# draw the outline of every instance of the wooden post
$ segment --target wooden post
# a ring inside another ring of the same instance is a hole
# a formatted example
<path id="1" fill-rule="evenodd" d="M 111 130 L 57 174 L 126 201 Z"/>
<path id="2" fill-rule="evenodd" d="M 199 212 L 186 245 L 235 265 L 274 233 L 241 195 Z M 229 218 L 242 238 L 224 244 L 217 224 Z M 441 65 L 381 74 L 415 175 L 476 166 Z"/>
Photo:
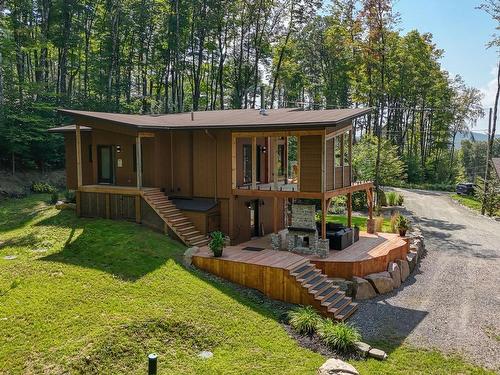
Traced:
<path id="1" fill-rule="evenodd" d="M 254 137 L 252 137 L 252 145 L 251 143 L 252 151 L 252 161 L 251 159 L 252 167 L 252 182 L 251 187 L 252 185 L 252 190 L 256 190 L 257 186 L 257 139 L 254 135 Z"/>
<path id="2" fill-rule="evenodd" d="M 76 196 L 76 213 L 77 217 L 80 217 L 81 215 L 81 192 L 77 190 L 75 194 Z"/>
<path id="3" fill-rule="evenodd" d="M 141 141 L 141 137 L 138 135 L 136 138 L 136 167 L 137 165 L 136 172 L 137 188 L 140 189 L 142 188 L 142 158 Z"/>
<path id="4" fill-rule="evenodd" d="M 231 173 L 232 171 L 231 177 L 232 189 L 236 189 L 237 188 L 236 177 L 237 176 L 236 171 L 236 161 L 237 143 L 237 139 L 232 133 L 232 138 L 231 159 L 231 164 L 232 162 Z"/>
<path id="5" fill-rule="evenodd" d="M 141 214 L 141 197 L 142 196 L 138 195 L 136 196 L 135 197 L 135 215 L 136 223 L 141 223 L 142 219 Z"/>
<path id="6" fill-rule="evenodd" d="M 352 193 L 348 193 L 347 196 L 347 211 L 348 209 L 347 215 L 347 225 L 350 229 L 352 226 Z"/>
<path id="7" fill-rule="evenodd" d="M 109 219 L 110 219 L 111 215 L 110 208 L 110 195 L 111 194 L 107 193 L 105 195 L 105 204 L 106 218 Z"/>
<path id="8" fill-rule="evenodd" d="M 278 225 L 279 227 L 278 220 L 278 198 L 275 196 L 273 199 L 273 233 L 278 233 Z"/>
<path id="9" fill-rule="evenodd" d="M 229 213 L 229 218 L 228 223 L 229 227 L 228 229 L 229 235 L 231 242 L 234 240 L 234 216 L 235 208 L 234 210 L 235 202 L 235 198 L 232 194 L 229 198 L 229 205 L 228 209 Z"/>
<path id="10" fill-rule="evenodd" d="M 273 181 L 274 189 L 278 191 L 278 167 L 277 169 L 278 162 L 277 164 L 278 158 L 278 138 L 273 136 L 272 140 L 272 144 L 273 162 Z"/>
<path id="11" fill-rule="evenodd" d="M 353 185 L 352 184 L 352 146 L 353 140 L 352 135 L 353 137 L 352 130 L 350 130 L 349 133 L 349 186 Z"/>
<path id="12" fill-rule="evenodd" d="M 325 192 L 326 190 L 326 140 L 325 135 L 324 133 L 321 137 L 322 146 L 321 159 L 321 192 Z"/>
<path id="13" fill-rule="evenodd" d="M 374 203 L 373 190 L 371 187 L 368 191 L 369 195 L 369 219 L 373 219 L 373 207 Z"/>
<path id="14" fill-rule="evenodd" d="M 297 181 L 297 190 L 300 191 L 300 175 L 301 163 L 300 156 L 301 152 L 300 143 L 301 142 L 300 135 L 296 136 L 297 142 L 297 177 L 296 175 Z"/>
<path id="15" fill-rule="evenodd" d="M 337 189 L 336 188 L 336 138 L 338 138 L 334 136 L 333 139 L 333 190 Z"/>
<path id="16" fill-rule="evenodd" d="M 323 198 L 322 197 L 321 204 L 322 211 L 321 224 L 321 235 L 322 239 L 326 239 L 326 222 L 327 204 L 327 200 L 326 200 Z"/>
<path id="17" fill-rule="evenodd" d="M 76 123 L 76 135 L 75 133 L 76 141 L 76 152 L 77 174 L 77 188 L 79 189 L 82 185 L 82 162 L 81 157 L 82 159 L 81 150 L 81 138 L 80 125 Z"/>
<path id="18" fill-rule="evenodd" d="M 340 163 L 342 174 L 341 180 L 342 182 L 341 187 L 345 187 L 345 182 L 344 173 L 345 167 L 344 169 L 345 161 L 344 163 L 345 144 L 344 139 L 345 141 L 345 136 L 343 132 L 340 136 Z"/>

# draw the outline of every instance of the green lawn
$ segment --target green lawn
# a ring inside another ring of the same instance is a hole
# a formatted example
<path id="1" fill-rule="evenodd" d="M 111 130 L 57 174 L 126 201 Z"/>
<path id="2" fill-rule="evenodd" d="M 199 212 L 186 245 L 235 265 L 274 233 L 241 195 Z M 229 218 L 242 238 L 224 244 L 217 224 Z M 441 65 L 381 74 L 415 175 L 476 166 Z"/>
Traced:
<path id="1" fill-rule="evenodd" d="M 481 211 L 481 202 L 478 200 L 473 196 L 467 196 L 456 194 L 451 194 L 451 198 L 456 201 L 465 206 L 479 212 Z"/>
<path id="2" fill-rule="evenodd" d="M 352 224 L 359 226 L 361 231 L 367 231 L 367 217 L 361 216 L 352 216 Z M 347 216 L 343 215 L 334 215 L 328 214 L 326 222 L 330 222 L 341 223 L 347 225 Z M 391 232 L 390 219 L 384 218 L 382 229 L 383 232 Z"/>
<path id="3" fill-rule="evenodd" d="M 0 334 L 0 374 L 59 374 L 63 373 L 108 374 L 144 374 L 146 370 L 146 355 L 151 352 L 159 353 L 159 374 L 314 374 L 325 359 L 320 355 L 300 347 L 288 336 L 278 320 L 279 311 L 273 310 L 269 301 L 251 293 L 242 293 L 229 284 L 216 281 L 199 272 L 187 270 L 178 263 L 184 247 L 164 236 L 134 223 L 94 219 L 77 219 L 72 211 L 58 211 L 44 203 L 48 196 L 38 196 L 0 202 Z M 448 359 L 439 354 L 419 351 L 407 355 L 408 348 L 400 348 L 392 353 L 389 361 L 382 363 L 371 361 L 355 363 L 362 374 L 383 373 L 400 374 L 417 373 L 426 369 L 425 373 L 483 373 L 457 359 Z M 203 350 L 214 351 L 214 358 L 202 361 L 196 355 Z M 17 259 L 5 260 L 6 255 L 16 255 Z M 424 367 L 428 362 L 436 367 Z"/>

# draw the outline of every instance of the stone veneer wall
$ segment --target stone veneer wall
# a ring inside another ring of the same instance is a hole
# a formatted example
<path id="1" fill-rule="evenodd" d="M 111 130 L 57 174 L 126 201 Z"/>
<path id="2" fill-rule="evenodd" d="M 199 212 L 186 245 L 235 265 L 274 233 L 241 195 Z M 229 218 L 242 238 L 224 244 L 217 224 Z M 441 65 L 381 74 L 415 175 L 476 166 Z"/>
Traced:
<path id="1" fill-rule="evenodd" d="M 292 222 L 291 226 L 294 227 L 301 228 L 316 229 L 316 223 L 315 219 L 316 209 L 315 205 L 295 204 L 292 207 Z"/>

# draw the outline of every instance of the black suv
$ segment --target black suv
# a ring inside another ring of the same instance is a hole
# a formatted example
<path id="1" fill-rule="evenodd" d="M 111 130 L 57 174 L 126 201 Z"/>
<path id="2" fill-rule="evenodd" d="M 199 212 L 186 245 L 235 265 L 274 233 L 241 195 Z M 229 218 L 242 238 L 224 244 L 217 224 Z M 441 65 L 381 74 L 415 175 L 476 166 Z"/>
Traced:
<path id="1" fill-rule="evenodd" d="M 474 184 L 472 183 L 461 183 L 456 185 L 456 193 L 460 195 L 469 195 L 474 193 Z"/>

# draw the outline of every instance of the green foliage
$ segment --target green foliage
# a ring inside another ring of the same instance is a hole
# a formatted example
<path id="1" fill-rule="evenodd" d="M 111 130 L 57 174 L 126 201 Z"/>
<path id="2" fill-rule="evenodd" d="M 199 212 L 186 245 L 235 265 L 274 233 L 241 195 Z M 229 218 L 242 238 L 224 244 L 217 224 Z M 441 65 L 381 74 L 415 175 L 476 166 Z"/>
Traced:
<path id="1" fill-rule="evenodd" d="M 450 184 L 446 183 L 442 184 L 436 183 L 422 183 L 418 184 L 401 182 L 394 182 L 389 186 L 411 189 L 431 190 L 436 191 L 446 191 L 450 192 L 455 191 L 456 187 L 456 185 L 454 184 Z"/>
<path id="2" fill-rule="evenodd" d="M 387 206 L 387 200 L 385 192 L 380 188 L 376 191 L 376 202 L 377 202 L 379 206 L 383 207 Z"/>
<path id="3" fill-rule="evenodd" d="M 402 206 L 404 202 L 404 196 L 401 194 L 397 194 L 396 204 L 399 206 Z"/>
<path id="4" fill-rule="evenodd" d="M 47 193 L 51 194 L 57 192 L 57 189 L 53 186 L 47 183 L 41 182 L 35 182 L 31 184 L 30 190 L 35 193 Z"/>
<path id="5" fill-rule="evenodd" d="M 293 310 L 288 313 L 289 323 L 292 328 L 300 334 L 306 334 L 311 335 L 315 333 L 322 322 L 322 319 L 318 313 L 313 307 L 309 306 L 305 306 L 303 307 L 299 307 Z"/>
<path id="6" fill-rule="evenodd" d="M 375 180 L 375 170 L 377 151 L 377 137 L 370 135 L 366 135 L 354 146 L 353 157 L 353 166 L 356 179 L 360 181 L 371 181 Z M 398 155 L 397 147 L 393 145 L 390 141 L 382 138 L 380 160 L 382 161 L 379 174 L 380 178 L 379 183 L 382 185 L 390 185 L 404 178 L 404 165 Z"/>
<path id="7" fill-rule="evenodd" d="M 59 199 L 59 195 L 58 192 L 53 192 L 51 195 L 50 199 L 50 203 L 52 204 L 56 204 L 57 203 Z"/>
<path id="8" fill-rule="evenodd" d="M 393 191 L 391 191 L 386 194 L 387 202 L 389 206 L 394 206 L 396 205 L 397 193 Z"/>
<path id="9" fill-rule="evenodd" d="M 409 228 L 409 223 L 410 225 L 408 218 L 403 215 L 399 214 L 396 221 L 396 226 L 398 229 L 399 230 L 408 230 Z"/>
<path id="10" fill-rule="evenodd" d="M 360 211 L 364 210 L 368 208 L 366 192 L 364 191 L 357 191 L 352 194 L 352 207 L 354 211 Z"/>
<path id="11" fill-rule="evenodd" d="M 215 231 L 210 234 L 211 239 L 209 243 L 209 247 L 213 253 L 215 257 L 219 257 L 222 256 L 224 246 L 224 242 L 225 238 L 223 233 L 219 231 Z"/>
<path id="12" fill-rule="evenodd" d="M 500 179 L 496 177 L 495 171 L 492 171 L 493 176 L 489 179 L 486 190 L 486 195 L 485 192 L 485 182 L 484 178 L 478 176 L 476 179 L 475 192 L 475 197 L 482 205 L 484 200 L 485 213 L 489 216 L 493 216 L 497 214 L 500 210 Z"/>
<path id="13" fill-rule="evenodd" d="M 358 329 L 353 326 L 343 322 L 341 323 L 336 323 L 326 318 L 319 327 L 318 332 L 321 339 L 328 347 L 342 353 L 348 353 L 354 351 L 356 342 L 361 340 L 361 335 Z"/>
<path id="14" fill-rule="evenodd" d="M 360 230 L 365 231 L 367 230 L 367 216 L 359 216 L 357 215 L 352 217 L 353 226 L 356 226 L 360 228 Z M 343 215 L 327 215 L 327 222 L 337 223 L 341 223 L 347 226 L 347 216 Z M 390 220 L 385 218 L 381 218 L 381 230 L 378 232 L 392 232 L 391 229 Z"/>
<path id="15" fill-rule="evenodd" d="M 65 201 L 68 203 L 76 203 L 76 195 L 75 191 L 71 190 L 66 190 L 64 193 Z"/>

